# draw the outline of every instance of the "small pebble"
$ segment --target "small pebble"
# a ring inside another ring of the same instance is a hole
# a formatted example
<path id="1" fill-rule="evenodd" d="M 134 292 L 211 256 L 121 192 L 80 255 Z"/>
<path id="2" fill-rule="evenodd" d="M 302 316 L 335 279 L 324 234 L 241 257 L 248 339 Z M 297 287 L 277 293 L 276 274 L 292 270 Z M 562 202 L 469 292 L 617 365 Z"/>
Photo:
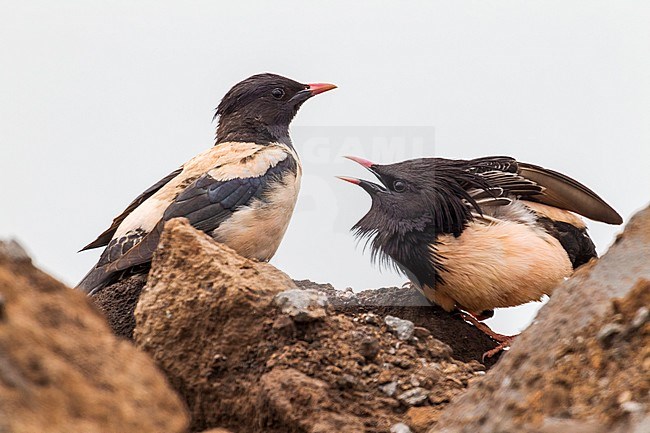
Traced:
<path id="1" fill-rule="evenodd" d="M 340 389 L 344 389 L 353 388 L 358 382 L 358 380 L 353 376 L 349 374 L 343 374 L 342 376 L 338 377 L 336 382 Z"/>
<path id="2" fill-rule="evenodd" d="M 414 331 L 414 326 L 413 322 L 395 317 L 390 315 L 385 317 L 384 322 L 393 333 L 395 333 L 398 338 L 405 341 L 411 339 L 413 335 Z"/>
<path id="3" fill-rule="evenodd" d="M 449 394 L 445 391 L 439 387 L 435 388 L 433 392 L 428 396 L 429 401 L 434 405 L 437 405 L 449 402 L 450 398 Z"/>
<path id="4" fill-rule="evenodd" d="M 431 333 L 427 328 L 421 327 L 416 326 L 415 328 L 414 326 L 414 336 L 420 339 L 424 339 L 429 336 L 431 335 Z"/>
<path id="5" fill-rule="evenodd" d="M 628 390 L 626 390 L 619 395 L 617 399 L 617 402 L 621 405 L 626 402 L 631 401 L 632 397 L 632 393 Z"/>
<path id="6" fill-rule="evenodd" d="M 325 308 L 328 302 L 325 294 L 312 289 L 303 290 L 299 289 L 291 289 L 282 292 L 275 296 L 274 301 L 275 305 L 279 307 L 282 313 L 288 315 L 296 322 L 309 322 L 321 319 L 326 316 Z"/>
<path id="7" fill-rule="evenodd" d="M 428 392 L 425 388 L 416 387 L 404 392 L 396 398 L 408 406 L 414 406 L 419 405 L 423 403 L 427 400 L 428 396 Z"/>
<path id="8" fill-rule="evenodd" d="M 627 401 L 620 405 L 621 409 L 629 413 L 635 413 L 640 412 L 643 410 L 643 406 L 641 403 L 634 401 Z"/>
<path id="9" fill-rule="evenodd" d="M 379 387 L 379 389 L 387 395 L 387 396 L 391 397 L 396 394 L 397 386 L 397 382 L 392 382 L 388 383 Z"/>
<path id="10" fill-rule="evenodd" d="M 378 325 L 377 326 L 381 324 L 381 321 L 379 316 L 373 313 L 367 313 L 362 316 L 363 321 L 368 324 L 374 325 Z"/>
<path id="11" fill-rule="evenodd" d="M 375 359 L 380 350 L 379 346 L 379 342 L 375 338 L 371 337 L 365 337 L 360 341 L 358 350 L 361 355 L 365 358 L 369 360 Z"/>
<path id="12" fill-rule="evenodd" d="M 606 348 L 611 347 L 615 339 L 624 332 L 624 328 L 620 324 L 612 323 L 608 323 L 601 328 L 596 337 L 602 346 Z"/>
<path id="13" fill-rule="evenodd" d="M 631 323 L 632 329 L 637 329 L 644 325 L 648 320 L 650 316 L 650 311 L 647 306 L 642 306 L 644 307 L 639 308 L 636 313 Z"/>
<path id="14" fill-rule="evenodd" d="M 412 431 L 409 426 L 405 424 L 400 422 L 390 427 L 390 433 L 412 433 Z"/>

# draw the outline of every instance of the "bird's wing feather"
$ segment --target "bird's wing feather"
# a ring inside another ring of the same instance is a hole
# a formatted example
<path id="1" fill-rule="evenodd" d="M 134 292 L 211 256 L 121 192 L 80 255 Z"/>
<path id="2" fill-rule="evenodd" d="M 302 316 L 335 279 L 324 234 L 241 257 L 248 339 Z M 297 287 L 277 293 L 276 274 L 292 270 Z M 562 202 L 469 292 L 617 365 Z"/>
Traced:
<path id="1" fill-rule="evenodd" d="M 102 254 L 97 265 L 88 272 L 77 286 L 77 289 L 81 290 L 91 295 L 102 289 L 105 285 L 109 283 L 115 274 L 126 270 L 135 266 L 144 264 L 150 261 L 159 241 L 164 224 L 161 219 L 151 232 L 132 233 L 113 240 L 109 244 Z"/>
<path id="2" fill-rule="evenodd" d="M 141 204 L 182 172 L 183 166 L 163 178 L 146 190 L 130 203 L 124 211 L 113 220 L 111 226 L 98 236 L 98 238 L 81 249 L 79 252 L 108 245 L 115 234 L 116 231 L 125 218 Z"/>
<path id="3" fill-rule="evenodd" d="M 241 169 L 242 176 L 233 175 L 231 168 L 214 169 L 203 175 L 189 187 L 185 189 L 165 211 L 163 219 L 167 220 L 177 217 L 185 217 L 197 229 L 209 232 L 215 229 L 239 207 L 249 204 L 254 198 L 263 199 L 263 194 L 269 185 L 281 179 L 287 171 L 295 171 L 297 167 L 297 162 L 292 156 L 285 152 L 277 153 L 272 149 L 267 152 L 262 152 L 253 160 L 248 161 Z"/>
<path id="4" fill-rule="evenodd" d="M 472 197 L 480 204 L 488 204 L 490 199 L 486 195 L 494 194 L 494 201 L 490 204 L 498 204 L 498 200 L 509 195 L 559 208 L 565 210 L 577 213 L 591 219 L 611 224 L 619 224 L 623 221 L 619 214 L 594 192 L 579 182 L 561 173 L 531 164 L 519 162 L 509 157 L 487 157 L 468 161 L 467 171 L 480 176 L 489 184 L 490 188 L 474 188 L 471 192 Z"/>
<path id="5" fill-rule="evenodd" d="M 114 273 L 150 261 L 155 250 L 165 221 L 178 217 L 187 218 L 192 225 L 200 230 L 209 232 L 215 229 L 239 207 L 249 204 L 255 198 L 262 199 L 266 187 L 273 182 L 280 179 L 286 170 L 296 170 L 297 162 L 292 156 L 284 152 L 277 153 L 272 149 L 268 150 L 274 154 L 265 154 L 263 150 L 259 155 L 248 158 L 244 163 L 237 161 L 242 167 L 233 167 L 229 164 L 220 165 L 201 176 L 182 191 L 166 209 L 161 219 L 150 232 L 139 229 L 130 230 L 120 237 L 111 240 L 101 257 L 96 267 L 79 283 L 78 288 L 90 293 L 102 288 Z M 242 173 L 249 177 L 237 177 L 236 172 Z M 264 158 L 267 164 L 261 164 L 258 158 Z M 227 179 L 219 180 L 214 177 Z"/>
<path id="6" fill-rule="evenodd" d="M 531 200 L 577 213 L 593 220 L 611 224 L 622 224 L 622 217 L 599 196 L 587 187 L 575 180 L 558 172 L 527 163 L 519 163 L 519 173 L 525 178 L 533 181 L 544 188 L 541 194 L 528 198 Z"/>
<path id="7" fill-rule="evenodd" d="M 481 172 L 479 176 L 491 186 L 483 191 L 495 194 L 495 198 L 511 196 L 522 197 L 532 197 L 543 193 L 543 187 L 531 180 L 525 178 L 516 173 L 497 171 Z"/>

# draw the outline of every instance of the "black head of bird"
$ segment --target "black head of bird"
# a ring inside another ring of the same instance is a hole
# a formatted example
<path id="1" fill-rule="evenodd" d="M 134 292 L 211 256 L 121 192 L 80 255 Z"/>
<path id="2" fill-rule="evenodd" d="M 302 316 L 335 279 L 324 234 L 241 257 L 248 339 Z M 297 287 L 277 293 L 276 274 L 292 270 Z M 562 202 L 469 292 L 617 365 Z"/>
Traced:
<path id="1" fill-rule="evenodd" d="M 222 99 L 216 111 L 215 118 L 219 116 L 219 125 L 217 129 L 217 143 L 229 141 L 256 141 L 261 137 L 266 140 L 273 141 L 289 141 L 289 125 L 303 103 L 308 99 L 320 93 L 336 88 L 333 84 L 322 83 L 304 84 L 279 75 L 268 73 L 264 73 L 251 76 L 232 87 Z"/>
<path id="2" fill-rule="evenodd" d="M 362 187 L 370 196 L 372 201 L 370 210 L 353 228 L 359 236 L 376 236 L 375 241 L 381 244 L 389 238 L 398 238 L 406 236 L 413 232 L 433 234 L 437 231 L 459 235 L 463 227 L 462 221 L 470 217 L 471 209 L 458 200 L 454 201 L 440 200 L 445 195 L 459 194 L 463 198 L 472 202 L 471 198 L 459 182 L 440 182 L 447 176 L 454 175 L 458 180 L 479 183 L 457 166 L 441 167 L 434 172 L 426 159 L 418 159 L 392 164 L 380 165 L 358 157 L 346 157 L 365 167 L 378 178 L 379 184 L 365 180 L 346 177 L 339 178 Z"/>

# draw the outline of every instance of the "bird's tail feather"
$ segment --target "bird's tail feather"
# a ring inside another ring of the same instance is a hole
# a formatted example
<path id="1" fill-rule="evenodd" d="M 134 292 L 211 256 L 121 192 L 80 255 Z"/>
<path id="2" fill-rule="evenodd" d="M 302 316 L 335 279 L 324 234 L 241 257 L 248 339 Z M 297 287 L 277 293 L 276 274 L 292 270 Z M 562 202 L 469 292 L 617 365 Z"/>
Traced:
<path id="1" fill-rule="evenodd" d="M 123 274 L 127 270 L 149 263 L 158 244 L 162 230 L 165 222 L 161 220 L 152 231 L 148 234 L 138 243 L 120 257 L 113 261 L 105 264 L 94 267 L 81 281 L 76 288 L 90 295 L 94 294 L 112 282 L 117 277 Z"/>

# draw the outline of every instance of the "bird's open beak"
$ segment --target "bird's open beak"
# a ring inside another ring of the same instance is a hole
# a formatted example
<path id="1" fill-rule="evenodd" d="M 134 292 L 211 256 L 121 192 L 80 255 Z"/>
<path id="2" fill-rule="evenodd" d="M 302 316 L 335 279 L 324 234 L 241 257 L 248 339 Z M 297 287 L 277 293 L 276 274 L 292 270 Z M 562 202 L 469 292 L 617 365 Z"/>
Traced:
<path id="1" fill-rule="evenodd" d="M 325 83 L 314 83 L 310 84 L 307 84 L 308 88 L 307 88 L 311 94 L 311 96 L 314 96 L 321 93 L 337 88 L 337 86 L 333 84 Z"/>
<path id="2" fill-rule="evenodd" d="M 372 195 L 381 192 L 385 191 L 385 188 L 380 185 L 361 179 L 343 176 L 335 176 L 342 180 L 359 186 L 367 192 Z"/>
<path id="3" fill-rule="evenodd" d="M 377 164 L 363 158 L 352 156 L 343 156 L 346 158 L 355 162 L 359 164 L 370 171 L 383 185 L 378 187 L 383 191 L 387 191 L 387 189 L 384 181 L 375 168 L 376 168 Z"/>

